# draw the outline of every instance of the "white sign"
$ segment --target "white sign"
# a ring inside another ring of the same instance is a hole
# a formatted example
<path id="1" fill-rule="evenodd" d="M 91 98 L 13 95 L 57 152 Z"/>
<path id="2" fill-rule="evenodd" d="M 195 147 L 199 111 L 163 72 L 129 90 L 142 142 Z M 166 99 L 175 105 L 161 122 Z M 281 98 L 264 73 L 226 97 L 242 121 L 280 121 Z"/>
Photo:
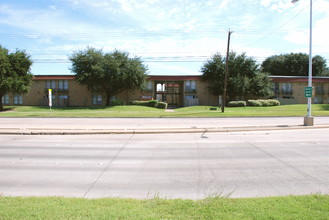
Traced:
<path id="1" fill-rule="evenodd" d="M 49 107 L 52 107 L 52 89 L 48 89 L 49 105 Z"/>

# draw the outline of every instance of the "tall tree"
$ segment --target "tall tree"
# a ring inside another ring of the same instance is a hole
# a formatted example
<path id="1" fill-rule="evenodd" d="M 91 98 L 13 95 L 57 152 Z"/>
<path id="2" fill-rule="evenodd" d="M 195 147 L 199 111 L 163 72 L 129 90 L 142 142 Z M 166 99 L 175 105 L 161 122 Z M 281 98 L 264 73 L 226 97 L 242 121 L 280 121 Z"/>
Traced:
<path id="1" fill-rule="evenodd" d="M 267 72 L 271 75 L 299 76 L 307 76 L 309 67 L 309 55 L 304 53 L 291 53 L 289 54 L 284 54 L 271 56 L 264 60 L 261 66 L 263 72 Z M 322 76 L 327 74 L 326 60 L 322 56 L 317 55 L 312 58 L 312 74 L 316 76 Z"/>
<path id="2" fill-rule="evenodd" d="M 70 58 L 72 65 L 71 69 L 76 75 L 77 81 L 87 86 L 90 90 L 96 88 L 103 92 L 106 96 L 106 106 L 110 105 L 110 98 L 115 95 L 127 89 L 132 90 L 142 89 L 147 76 L 146 74 L 147 68 L 142 62 L 140 58 L 138 57 L 129 58 L 129 53 L 116 50 L 109 53 L 105 53 L 101 50 L 98 50 L 94 48 L 87 48 L 86 50 L 75 52 Z"/>
<path id="3" fill-rule="evenodd" d="M 17 50 L 13 53 L 9 53 L 8 49 L 4 48 L 0 45 L 0 111 L 4 110 L 3 109 L 2 98 L 6 93 L 11 92 L 21 94 L 27 93 L 32 82 L 33 75 L 29 72 L 32 64 L 32 62 L 29 55 L 24 51 Z"/>
<path id="4" fill-rule="evenodd" d="M 266 97 L 271 95 L 271 84 L 269 79 L 267 79 L 266 74 L 259 73 L 258 66 L 253 58 L 247 57 L 245 53 L 239 55 L 234 52 L 230 52 L 228 61 L 229 69 L 227 92 L 227 101 L 229 101 L 237 98 L 240 99 L 246 99 L 250 97 L 256 96 L 261 97 Z M 201 71 L 203 74 L 201 80 L 210 82 L 209 88 L 211 92 L 215 95 L 223 95 L 224 84 L 225 62 L 225 57 L 218 53 L 214 55 L 201 67 Z"/>

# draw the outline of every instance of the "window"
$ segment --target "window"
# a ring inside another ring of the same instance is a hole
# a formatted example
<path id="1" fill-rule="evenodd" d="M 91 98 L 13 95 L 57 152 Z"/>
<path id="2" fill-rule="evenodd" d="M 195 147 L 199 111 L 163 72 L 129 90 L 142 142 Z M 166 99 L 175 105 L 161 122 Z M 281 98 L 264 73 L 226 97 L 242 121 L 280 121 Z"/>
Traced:
<path id="1" fill-rule="evenodd" d="M 272 88 L 275 93 L 279 93 L 279 83 L 275 82 L 274 84 L 273 82 L 273 87 Z"/>
<path id="2" fill-rule="evenodd" d="M 162 84 L 158 83 L 157 86 L 157 92 L 162 92 L 166 91 L 166 84 Z"/>
<path id="3" fill-rule="evenodd" d="M 152 91 L 152 87 L 153 85 L 152 81 L 147 81 L 147 91 Z"/>
<path id="4" fill-rule="evenodd" d="M 4 95 L 2 98 L 2 104 L 9 104 L 9 95 Z"/>
<path id="5" fill-rule="evenodd" d="M 285 93 L 292 93 L 292 84 L 290 83 L 283 83 L 282 86 L 282 92 Z"/>
<path id="6" fill-rule="evenodd" d="M 185 87 L 187 91 L 194 91 L 196 88 L 196 81 L 194 80 L 186 80 L 185 83 Z"/>
<path id="7" fill-rule="evenodd" d="M 59 80 L 58 88 L 62 90 L 68 90 L 68 80 Z"/>
<path id="8" fill-rule="evenodd" d="M 191 87 L 194 91 L 196 88 L 196 84 L 195 80 L 191 80 Z"/>
<path id="9" fill-rule="evenodd" d="M 55 89 L 56 87 L 56 81 L 54 80 L 47 80 L 46 84 L 46 88 L 49 89 Z"/>
<path id="10" fill-rule="evenodd" d="M 14 95 L 14 103 L 15 105 L 19 105 L 23 104 L 23 100 L 22 95 Z"/>
<path id="11" fill-rule="evenodd" d="M 101 105 L 102 103 L 102 96 L 100 95 L 93 95 L 92 100 L 92 104 L 95 105 Z"/>

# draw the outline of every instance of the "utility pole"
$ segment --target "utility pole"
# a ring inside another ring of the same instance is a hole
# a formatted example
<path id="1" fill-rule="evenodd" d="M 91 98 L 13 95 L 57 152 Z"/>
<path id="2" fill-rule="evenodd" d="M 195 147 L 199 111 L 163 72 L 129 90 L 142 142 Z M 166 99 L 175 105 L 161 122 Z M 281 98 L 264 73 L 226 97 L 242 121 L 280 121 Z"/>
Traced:
<path id="1" fill-rule="evenodd" d="M 222 104 L 221 108 L 223 114 L 224 113 L 225 103 L 226 103 L 227 89 L 228 73 L 228 65 L 229 55 L 230 41 L 230 37 L 233 32 L 229 30 L 228 35 L 227 53 L 226 58 L 225 76 L 224 81 L 224 88 L 222 100 Z"/>

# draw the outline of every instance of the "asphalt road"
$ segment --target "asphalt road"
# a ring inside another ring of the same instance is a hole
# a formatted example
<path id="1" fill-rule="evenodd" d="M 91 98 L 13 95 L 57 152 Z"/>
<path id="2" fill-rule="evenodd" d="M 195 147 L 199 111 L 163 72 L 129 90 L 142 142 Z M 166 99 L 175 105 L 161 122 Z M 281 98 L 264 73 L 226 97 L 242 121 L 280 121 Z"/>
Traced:
<path id="1" fill-rule="evenodd" d="M 91 135 L 34 136 L 28 135 L 0 135 L 0 195 L 9 196 L 57 196 L 95 198 L 110 197 L 139 198 L 151 198 L 155 197 L 200 199 L 211 196 L 250 197 L 285 195 L 294 194 L 298 195 L 316 193 L 329 194 L 329 144 L 328 139 L 329 129 L 312 129 L 310 130 L 298 130 L 232 133 L 167 134 L 155 134 Z"/>

